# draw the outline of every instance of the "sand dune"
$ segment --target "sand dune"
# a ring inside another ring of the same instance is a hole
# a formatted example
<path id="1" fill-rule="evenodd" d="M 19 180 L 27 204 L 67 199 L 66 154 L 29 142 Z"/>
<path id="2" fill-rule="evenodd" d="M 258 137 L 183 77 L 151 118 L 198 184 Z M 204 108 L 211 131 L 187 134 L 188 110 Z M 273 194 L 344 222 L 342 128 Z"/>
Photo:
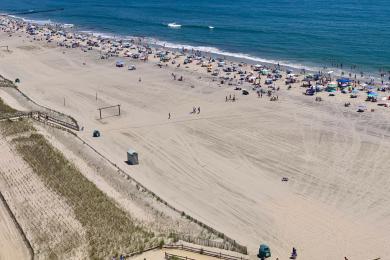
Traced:
<path id="1" fill-rule="evenodd" d="M 35 48 L 30 50 L 13 48 L 13 53 L 1 56 L 0 74 L 10 78 L 21 77 L 20 89 L 42 104 L 74 116 L 85 129 L 79 135 L 145 185 L 178 208 L 249 246 L 252 256 L 261 242 L 269 244 L 275 256 L 285 259 L 294 245 L 301 259 L 341 259 L 345 256 L 355 259 L 385 258 L 390 252 L 390 179 L 388 174 L 390 166 L 389 115 L 382 112 L 358 114 L 351 108 L 344 108 L 341 104 L 328 100 L 318 103 L 296 91 L 281 90 L 279 102 L 270 102 L 266 99 L 259 99 L 254 95 L 238 96 L 238 102 L 224 102 L 225 95 L 235 92 L 231 89 L 198 78 L 204 74 L 188 69 L 158 68 L 151 63 L 137 63 L 137 72 L 114 68 L 114 60 L 101 61 L 92 53 L 81 54 L 80 50 L 67 50 L 65 55 L 62 49 Z M 97 107 L 122 104 L 122 117 L 109 116 L 116 111 L 107 111 L 106 119 L 98 120 Z M 140 166 L 125 165 L 126 151 L 130 147 L 139 152 Z M 171 81 L 171 71 L 185 76 L 185 82 Z M 6 39 L 10 46 L 20 46 L 26 44 L 17 38 Z M 91 137 L 93 129 L 99 129 L 103 135 L 97 140 Z M 190 115 L 193 106 L 201 107 L 200 115 Z M 289 177 L 289 182 L 281 182 L 281 177 Z M 167 120 L 168 112 L 172 113 L 172 120 Z"/>

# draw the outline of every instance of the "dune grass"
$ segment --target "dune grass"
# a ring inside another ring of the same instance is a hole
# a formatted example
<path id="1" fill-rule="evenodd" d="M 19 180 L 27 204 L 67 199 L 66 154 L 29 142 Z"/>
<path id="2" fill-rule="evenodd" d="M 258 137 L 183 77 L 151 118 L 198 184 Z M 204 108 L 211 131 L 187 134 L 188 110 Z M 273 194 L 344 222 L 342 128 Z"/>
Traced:
<path id="1" fill-rule="evenodd" d="M 7 79 L 0 75 L 0 87 L 11 87 L 15 88 L 16 87 L 14 83 L 10 80 Z"/>
<path id="2" fill-rule="evenodd" d="M 41 135 L 36 132 L 28 120 L 22 120 L 15 122 L 0 122 L 0 128 L 3 134 L 19 134 L 19 136 L 13 138 L 13 142 L 18 152 L 23 158 L 32 168 L 35 173 L 39 176 L 49 188 L 64 198 L 74 211 L 76 219 L 82 224 L 86 231 L 88 243 L 88 251 L 90 259 L 102 259 L 114 255 L 143 250 L 145 248 L 158 245 L 160 241 L 156 238 L 154 234 L 136 222 L 92 183 L 82 175 L 82 173 Z"/>
<path id="3" fill-rule="evenodd" d="M 0 114 L 3 113 L 11 113 L 16 112 L 16 110 L 10 107 L 6 104 L 4 102 L 0 97 Z"/>
<path id="4" fill-rule="evenodd" d="M 32 125 L 25 120 L 12 121 L 8 120 L 4 122 L 0 122 L 1 126 L 1 131 L 2 135 L 7 137 L 12 136 L 16 136 L 22 134 L 31 132 L 35 132 L 35 130 Z"/>
<path id="5" fill-rule="evenodd" d="M 8 136 L 24 133 L 30 131 L 34 130 L 33 129 L 32 125 L 24 121 L 17 121 L 13 122 L 9 121 L 4 121 L 6 122 L 1 122 L 2 127 L 1 128 L 3 135 Z M 10 114 L 16 112 L 18 111 L 14 109 L 5 104 L 3 100 L 0 97 L 0 116 L 4 114 Z"/>

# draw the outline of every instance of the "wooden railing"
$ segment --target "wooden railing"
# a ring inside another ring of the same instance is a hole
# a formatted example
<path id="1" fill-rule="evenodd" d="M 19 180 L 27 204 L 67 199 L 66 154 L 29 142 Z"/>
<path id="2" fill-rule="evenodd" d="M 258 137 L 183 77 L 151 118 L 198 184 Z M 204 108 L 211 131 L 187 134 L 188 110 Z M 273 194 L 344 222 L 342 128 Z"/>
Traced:
<path id="1" fill-rule="evenodd" d="M 10 120 L 14 120 L 22 118 L 31 118 L 38 121 L 49 124 L 49 125 L 54 126 L 61 126 L 65 129 L 62 130 L 70 129 L 71 130 L 79 131 L 79 129 L 78 125 L 74 125 L 49 115 L 46 113 L 38 111 L 34 111 L 32 112 L 19 112 L 3 114 L 0 115 L 0 121 Z"/>
<path id="2" fill-rule="evenodd" d="M 235 241 L 225 237 L 224 241 L 222 242 L 215 241 L 207 239 L 204 239 L 182 234 L 177 234 L 176 237 L 180 240 L 191 243 L 203 246 L 212 247 L 226 250 L 238 252 L 243 254 L 247 254 L 247 247 L 241 245 L 235 242 Z"/>
<path id="3" fill-rule="evenodd" d="M 247 260 L 247 258 L 246 258 L 235 256 L 230 255 L 219 252 L 220 253 L 212 251 L 203 249 L 204 248 L 198 248 L 182 245 L 166 245 L 162 247 L 165 249 L 176 249 L 190 252 L 208 256 L 217 258 L 221 259 L 230 260 Z"/>
<path id="4" fill-rule="evenodd" d="M 184 256 L 183 256 L 172 254 L 165 252 L 165 257 L 163 257 L 167 260 L 178 260 L 176 259 L 181 260 L 195 260 L 195 259 Z"/>

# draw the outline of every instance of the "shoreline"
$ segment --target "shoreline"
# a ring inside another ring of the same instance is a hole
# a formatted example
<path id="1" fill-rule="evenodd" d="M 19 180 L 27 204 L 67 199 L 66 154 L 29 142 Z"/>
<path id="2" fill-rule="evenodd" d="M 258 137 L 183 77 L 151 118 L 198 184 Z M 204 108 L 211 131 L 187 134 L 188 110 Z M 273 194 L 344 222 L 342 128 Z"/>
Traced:
<path id="1" fill-rule="evenodd" d="M 3 14 L 0 13 L 0 17 L 7 17 L 9 18 L 43 27 L 48 27 L 61 28 L 66 32 L 90 36 L 94 36 L 117 41 L 126 41 L 136 39 L 142 39 L 142 44 L 146 44 L 157 48 L 161 48 L 178 51 L 184 49 L 186 50 L 199 51 L 205 55 L 214 58 L 221 58 L 232 61 L 254 65 L 258 64 L 268 66 L 279 66 L 285 70 L 291 70 L 297 73 L 304 71 L 308 73 L 326 73 L 331 71 L 334 76 L 348 76 L 352 77 L 356 74 L 359 79 L 367 81 L 373 79 L 378 84 L 382 78 L 379 73 L 373 69 L 371 70 L 355 71 L 351 66 L 349 69 L 313 63 L 311 64 L 303 64 L 295 63 L 292 61 L 287 61 L 275 59 L 269 59 L 263 58 L 242 52 L 232 52 L 210 46 L 195 46 L 183 43 L 177 43 L 146 36 L 126 35 L 108 32 L 102 32 L 86 29 L 79 25 L 66 23 L 54 22 L 49 19 L 45 20 L 39 20 L 29 19 L 13 15 Z M 390 74 L 385 82 L 390 83 Z M 359 76 L 362 72 L 365 76 Z M 383 73 L 387 76 L 387 71 Z"/>

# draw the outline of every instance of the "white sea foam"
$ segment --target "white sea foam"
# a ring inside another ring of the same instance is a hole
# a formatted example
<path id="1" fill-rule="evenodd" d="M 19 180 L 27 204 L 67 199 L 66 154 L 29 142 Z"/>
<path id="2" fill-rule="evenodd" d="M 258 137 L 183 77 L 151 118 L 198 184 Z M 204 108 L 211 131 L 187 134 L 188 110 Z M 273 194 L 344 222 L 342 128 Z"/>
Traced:
<path id="1" fill-rule="evenodd" d="M 57 23 L 49 19 L 45 20 L 43 20 L 29 19 L 13 15 L 8 15 L 9 17 L 21 20 L 27 23 L 29 23 L 43 26 L 46 25 L 55 25 L 60 26 L 64 28 L 69 29 L 74 27 L 74 24 L 67 23 L 63 24 L 61 23 Z"/>
<path id="2" fill-rule="evenodd" d="M 65 28 L 73 28 L 74 26 L 74 24 L 63 24 L 62 26 Z"/>
<path id="3" fill-rule="evenodd" d="M 177 29 L 182 27 L 182 25 L 174 23 L 170 23 L 169 22 L 168 27 L 173 28 L 177 28 Z"/>
<path id="4" fill-rule="evenodd" d="M 156 39 L 149 38 L 148 41 L 149 43 L 173 49 L 182 49 L 193 50 L 202 52 L 207 53 L 236 58 L 255 62 L 271 64 L 278 64 L 296 69 L 305 69 L 311 71 L 317 71 L 322 69 L 318 67 L 310 67 L 300 64 L 287 62 L 285 61 L 281 61 L 270 59 L 266 59 L 258 57 L 243 53 L 238 53 L 226 51 L 214 47 L 202 46 L 194 46 L 182 44 L 173 43 L 165 41 L 156 40 Z"/>
<path id="5" fill-rule="evenodd" d="M 27 19 L 22 17 L 11 15 L 8 16 L 16 19 L 19 19 L 25 22 L 30 23 L 31 23 L 39 25 L 52 25 L 56 23 L 53 23 L 50 19 L 44 20 L 37 20 Z"/>
<path id="6" fill-rule="evenodd" d="M 93 35 L 93 36 L 102 38 L 107 39 L 112 39 L 119 38 L 116 35 L 107 33 L 103 33 L 99 32 L 86 30 L 79 31 L 82 33 Z"/>

